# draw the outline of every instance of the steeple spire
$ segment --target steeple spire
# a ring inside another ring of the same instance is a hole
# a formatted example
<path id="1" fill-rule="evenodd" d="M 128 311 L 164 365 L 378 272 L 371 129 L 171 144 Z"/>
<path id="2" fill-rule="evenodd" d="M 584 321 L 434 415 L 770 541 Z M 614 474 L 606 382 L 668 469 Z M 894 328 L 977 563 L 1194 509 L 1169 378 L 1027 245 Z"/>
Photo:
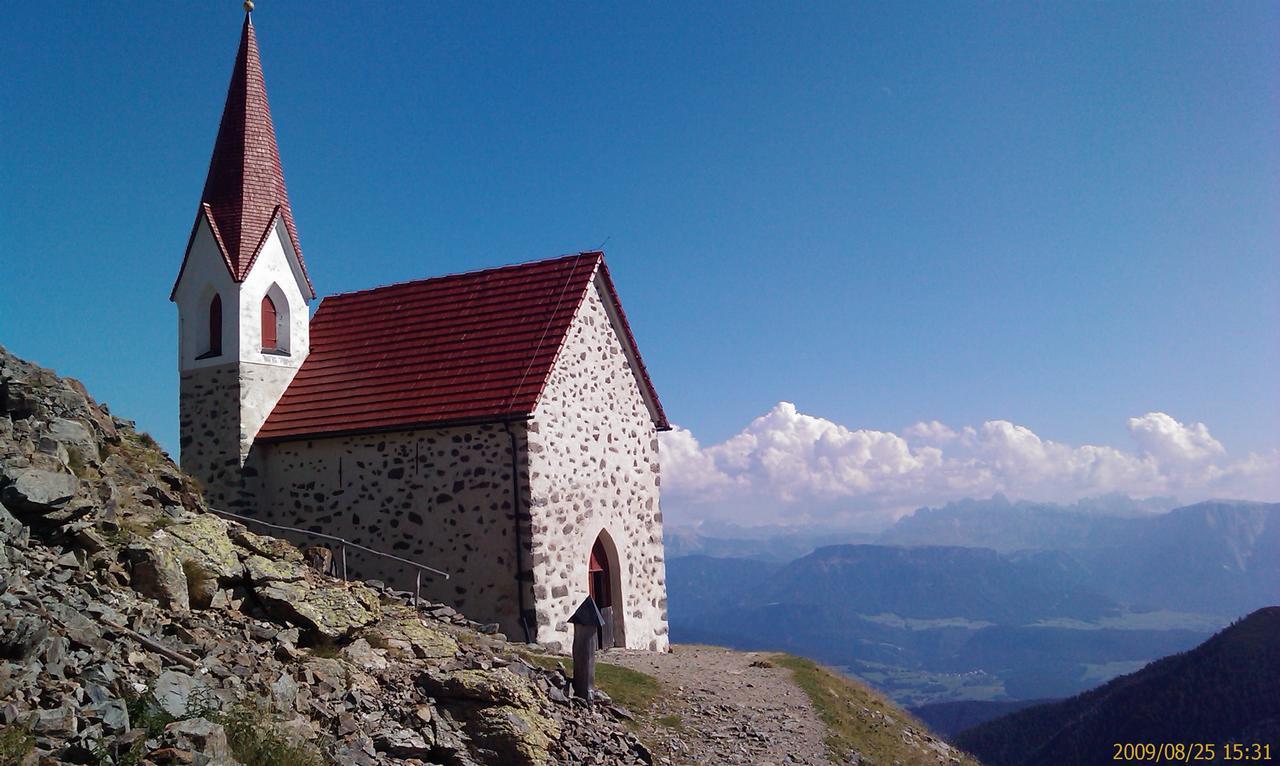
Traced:
<path id="1" fill-rule="evenodd" d="M 288 198 L 266 92 L 255 31 L 251 20 L 252 2 L 246 2 L 242 34 L 201 201 L 204 212 L 209 219 L 235 281 L 243 281 L 254 263 L 278 216 L 283 222 L 301 266 L 302 254 Z M 315 296 L 308 276 L 306 288 Z"/>

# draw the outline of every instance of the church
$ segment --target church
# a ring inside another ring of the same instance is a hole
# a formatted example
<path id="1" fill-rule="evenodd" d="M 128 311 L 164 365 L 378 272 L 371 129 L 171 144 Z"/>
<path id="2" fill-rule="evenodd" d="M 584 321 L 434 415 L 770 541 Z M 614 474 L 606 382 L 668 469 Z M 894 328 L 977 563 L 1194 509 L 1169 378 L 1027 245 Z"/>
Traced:
<path id="1" fill-rule="evenodd" d="M 509 637 L 567 650 L 572 640 L 568 618 L 589 593 L 603 609 L 606 645 L 660 651 L 669 648 L 657 433 L 670 428 L 600 251 L 424 279 L 324 297 L 311 315 L 315 294 L 287 193 L 252 20 L 247 14 L 201 199 L 171 297 L 179 312 L 181 467 L 202 482 L 210 506 L 270 522 L 330 535 L 445 571 L 450 578 L 423 579 L 423 597 L 455 606 L 474 621 L 497 623 Z M 385 558 L 351 553 L 352 573 L 408 588 L 415 570 Z"/>

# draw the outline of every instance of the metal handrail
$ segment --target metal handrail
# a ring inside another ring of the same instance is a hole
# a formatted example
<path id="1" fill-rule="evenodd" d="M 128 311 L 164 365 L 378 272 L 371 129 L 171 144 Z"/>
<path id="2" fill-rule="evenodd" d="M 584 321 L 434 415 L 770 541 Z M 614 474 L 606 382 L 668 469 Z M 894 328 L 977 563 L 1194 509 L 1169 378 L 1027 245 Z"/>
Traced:
<path id="1" fill-rule="evenodd" d="M 415 585 L 415 608 L 420 600 L 421 576 L 423 571 L 449 579 L 450 575 L 446 572 L 391 554 L 376 550 L 335 536 L 304 529 L 275 524 L 258 519 L 207 506 L 208 510 L 217 514 L 279 530 L 298 533 L 336 542 L 340 547 L 342 571 L 342 580 L 347 581 L 346 549 L 348 546 L 381 557 L 391 559 L 416 568 Z"/>

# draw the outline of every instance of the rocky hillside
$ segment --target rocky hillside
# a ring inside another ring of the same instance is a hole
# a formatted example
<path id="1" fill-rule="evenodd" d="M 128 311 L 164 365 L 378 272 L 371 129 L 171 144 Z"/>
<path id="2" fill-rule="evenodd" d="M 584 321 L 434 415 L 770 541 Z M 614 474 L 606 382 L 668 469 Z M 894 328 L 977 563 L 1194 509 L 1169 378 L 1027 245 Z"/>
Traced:
<path id="1" fill-rule="evenodd" d="M 651 762 L 647 749 L 621 724 L 627 712 L 605 701 L 590 707 L 568 697 L 566 674 L 527 662 L 529 648 L 483 632 L 445 606 L 414 607 L 408 594 L 333 579 L 309 567 L 298 549 L 207 512 L 196 488 L 147 436 L 97 403 L 78 385 L 0 350 L 0 764 L 451 764 L 630 764 Z"/>

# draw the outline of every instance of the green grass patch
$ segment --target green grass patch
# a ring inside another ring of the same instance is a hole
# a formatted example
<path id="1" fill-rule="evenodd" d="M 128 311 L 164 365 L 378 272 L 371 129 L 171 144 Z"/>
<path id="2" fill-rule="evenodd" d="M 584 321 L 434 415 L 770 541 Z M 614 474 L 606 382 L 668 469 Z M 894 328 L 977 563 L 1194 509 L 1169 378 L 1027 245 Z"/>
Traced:
<path id="1" fill-rule="evenodd" d="M 684 731 L 684 723 L 682 717 L 675 714 L 661 716 L 655 719 L 655 723 L 666 728 L 678 731 Z"/>
<path id="2" fill-rule="evenodd" d="M 661 683 L 655 678 L 647 674 L 620 666 L 604 663 L 596 663 L 596 685 L 606 692 L 614 702 L 621 705 L 634 713 L 643 713 L 649 710 L 661 692 Z"/>
<path id="3" fill-rule="evenodd" d="M 175 717 L 162 709 L 151 692 L 127 697 L 126 704 L 132 725 L 146 730 L 148 739 L 159 737 L 168 725 L 179 720 L 202 718 L 222 726 L 233 756 L 247 766 L 330 766 L 330 762 L 310 743 L 292 743 L 280 730 L 279 717 L 269 709 L 243 700 L 229 707 L 219 708 L 219 700 L 212 692 L 206 689 L 193 691 L 182 716 Z M 113 762 L 118 766 L 137 766 L 145 751 L 145 742 L 140 739 L 128 753 L 119 754 Z M 107 763 L 106 751 L 97 754 L 99 763 Z M 8 766 L 9 762 L 0 757 L 0 766 Z M 3 741 L 0 737 L 0 754 L 4 754 Z"/>
<path id="4" fill-rule="evenodd" d="M 808 696 L 828 732 L 825 743 L 833 762 L 844 762 L 852 750 L 875 763 L 901 763 L 907 766 L 934 762 L 915 749 L 904 745 L 901 735 L 901 724 L 908 724 L 920 731 L 928 731 L 927 727 L 863 684 L 821 666 L 809 659 L 786 654 L 778 654 L 770 658 L 774 664 L 790 670 L 794 681 Z M 966 756 L 961 762 L 966 766 L 978 766 L 977 762 Z"/>
<path id="5" fill-rule="evenodd" d="M 210 718 L 223 726 L 232 752 L 236 759 L 250 766 L 328 766 L 328 761 L 313 748 L 305 744 L 293 744 L 280 732 L 274 716 L 268 711 L 243 703 Z"/>
<path id="6" fill-rule="evenodd" d="M 597 661 L 595 682 L 597 687 L 606 693 L 614 703 L 621 705 L 633 714 L 643 714 L 648 712 L 661 692 L 661 684 L 656 678 L 644 673 L 620 666 Z M 572 662 L 570 658 L 546 655 L 524 654 L 524 658 L 531 663 L 548 670 L 560 669 L 572 678 Z"/>
<path id="7" fill-rule="evenodd" d="M 20 763 L 23 758 L 31 753 L 35 748 L 35 739 L 27 729 L 16 725 L 11 725 L 0 730 L 0 766 L 7 766 Z"/>

